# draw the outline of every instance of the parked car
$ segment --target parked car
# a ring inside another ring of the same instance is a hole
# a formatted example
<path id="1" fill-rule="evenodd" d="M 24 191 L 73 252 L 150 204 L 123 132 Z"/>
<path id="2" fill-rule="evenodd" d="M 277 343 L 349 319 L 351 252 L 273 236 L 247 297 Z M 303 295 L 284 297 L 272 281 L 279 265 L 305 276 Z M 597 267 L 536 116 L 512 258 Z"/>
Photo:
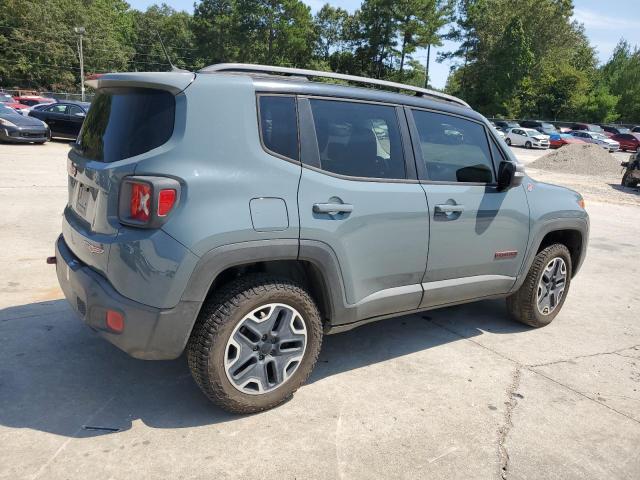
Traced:
<path id="1" fill-rule="evenodd" d="M 0 103 L 0 141 L 15 143 L 45 143 L 49 137 L 49 128 L 45 123 L 37 119 L 24 116 L 18 113 L 12 108 L 6 106 L 6 103 Z"/>
<path id="2" fill-rule="evenodd" d="M 632 133 L 629 129 L 629 133 L 622 133 L 613 135 L 610 139 L 618 142 L 620 147 L 623 152 L 628 150 L 636 152 L 640 146 L 640 133 Z"/>
<path id="3" fill-rule="evenodd" d="M 89 103 L 77 102 L 60 102 L 36 109 L 32 109 L 29 113 L 29 116 L 37 118 L 48 124 L 51 130 L 51 136 L 69 139 L 75 139 L 78 135 L 83 123 L 89 109 Z"/>
<path id="4" fill-rule="evenodd" d="M 583 123 L 574 123 L 571 127 L 571 131 L 582 131 L 595 132 L 608 137 L 607 132 L 601 127 L 599 125 Z"/>
<path id="5" fill-rule="evenodd" d="M 631 129 L 630 129 L 626 127 L 611 125 L 601 125 L 601 126 L 605 133 L 608 133 L 612 135 L 623 134 L 628 134 L 632 133 Z"/>
<path id="6" fill-rule="evenodd" d="M 515 128 L 520 127 L 520 124 L 514 121 L 508 120 L 497 120 L 496 119 L 495 124 L 497 128 L 505 133 L 511 128 Z"/>
<path id="7" fill-rule="evenodd" d="M 97 91 L 81 134 L 68 156 L 68 200 L 54 258 L 59 282 L 73 309 L 94 331 L 137 359 L 178 359 L 184 350 L 194 379 L 206 396 L 224 409 L 239 413 L 259 412 L 285 402 L 308 378 L 319 355 L 323 334 L 342 332 L 375 320 L 488 298 L 505 297 L 512 317 L 536 328 L 549 324 L 559 312 L 585 256 L 590 221 L 578 192 L 529 179 L 485 118 L 456 97 L 412 86 L 338 74 L 279 67 L 224 64 L 203 68 L 198 74 L 173 72 L 107 74 L 87 83 Z M 416 92 L 419 96 L 309 81 L 309 76 Z"/>
<path id="8" fill-rule="evenodd" d="M 559 148 L 565 145 L 570 144 L 584 144 L 585 142 L 581 139 L 577 138 L 570 134 L 566 133 L 552 133 L 549 140 L 551 148 Z"/>
<path id="9" fill-rule="evenodd" d="M 506 135 L 502 130 L 498 129 L 497 124 L 496 126 L 495 122 L 490 122 L 491 125 L 495 130 L 500 137 L 504 139 Z"/>
<path id="10" fill-rule="evenodd" d="M 28 107 L 32 107 L 39 104 L 48 104 L 55 103 L 58 101 L 54 98 L 45 97 L 33 95 L 24 95 L 26 96 L 14 97 L 16 101 Z"/>
<path id="11" fill-rule="evenodd" d="M 508 145 L 519 146 L 523 146 L 526 148 L 549 148 L 550 144 L 548 135 L 543 134 L 534 129 L 522 128 L 510 128 L 507 132 L 505 140 Z"/>
<path id="12" fill-rule="evenodd" d="M 607 137 L 603 134 L 597 132 L 587 131 L 573 131 L 572 135 L 588 143 L 596 144 L 606 149 L 611 153 L 619 150 L 620 146 L 618 142 Z"/>
<path id="13" fill-rule="evenodd" d="M 16 101 L 11 95 L 4 93 L 0 93 L 0 104 L 8 107 L 13 109 L 17 112 L 20 113 L 21 110 L 28 110 L 28 107 Z"/>
<path id="14" fill-rule="evenodd" d="M 556 127 L 552 124 L 547 122 L 530 120 L 520 121 L 520 126 L 522 127 L 534 129 L 543 134 L 550 135 L 557 132 Z"/>
<path id="15" fill-rule="evenodd" d="M 636 154 L 632 155 L 629 161 L 620 163 L 624 169 L 623 178 L 622 176 L 621 184 L 623 187 L 636 188 L 640 185 L 640 157 L 639 159 L 637 151 Z"/>
<path id="16" fill-rule="evenodd" d="M 631 129 L 632 131 L 632 133 L 640 133 L 640 126 L 635 126 Z"/>

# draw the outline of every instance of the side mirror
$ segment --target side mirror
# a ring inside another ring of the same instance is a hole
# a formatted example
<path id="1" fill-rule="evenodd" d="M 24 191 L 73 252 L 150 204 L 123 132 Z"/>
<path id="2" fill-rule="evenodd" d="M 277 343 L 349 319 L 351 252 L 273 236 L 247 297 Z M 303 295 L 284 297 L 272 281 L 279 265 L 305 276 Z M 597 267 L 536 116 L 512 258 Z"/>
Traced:
<path id="1" fill-rule="evenodd" d="M 502 161 L 499 166 L 498 171 L 497 188 L 499 192 L 520 185 L 524 177 L 524 172 L 520 165 L 509 161 Z"/>

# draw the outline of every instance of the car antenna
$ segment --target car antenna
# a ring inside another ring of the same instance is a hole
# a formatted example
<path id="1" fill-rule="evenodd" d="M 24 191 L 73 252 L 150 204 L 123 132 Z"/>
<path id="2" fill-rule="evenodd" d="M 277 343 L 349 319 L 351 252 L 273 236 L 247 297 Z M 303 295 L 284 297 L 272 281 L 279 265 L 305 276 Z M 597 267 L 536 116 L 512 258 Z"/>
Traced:
<path id="1" fill-rule="evenodd" d="M 171 67 L 171 72 L 176 72 L 191 73 L 187 70 L 178 68 L 173 64 L 169 55 L 166 49 L 161 36 L 157 30 L 155 32 L 159 40 L 160 44 L 168 62 Z"/>

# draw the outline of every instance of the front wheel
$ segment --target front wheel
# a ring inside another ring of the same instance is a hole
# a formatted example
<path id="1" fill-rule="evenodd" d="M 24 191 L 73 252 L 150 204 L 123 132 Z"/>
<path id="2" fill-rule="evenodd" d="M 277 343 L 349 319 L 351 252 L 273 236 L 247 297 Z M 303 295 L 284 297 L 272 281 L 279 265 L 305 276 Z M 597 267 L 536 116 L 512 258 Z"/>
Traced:
<path id="1" fill-rule="evenodd" d="M 506 144 L 509 146 L 511 146 L 511 139 L 507 137 L 505 140 Z"/>
<path id="2" fill-rule="evenodd" d="M 638 186 L 639 181 L 638 180 L 631 177 L 630 172 L 628 172 L 628 171 L 624 173 L 621 183 L 622 186 L 627 187 L 633 188 L 637 186 Z"/>
<path id="3" fill-rule="evenodd" d="M 193 331 L 187 347 L 189 367 L 197 384 L 209 399 L 222 408 L 233 413 L 254 413 L 272 408 L 286 401 L 306 381 L 316 362 L 322 342 L 322 324 L 318 308 L 309 294 L 300 286 L 290 280 L 272 277 L 261 274 L 251 274 L 233 281 L 221 290 L 205 305 Z"/>
<path id="4" fill-rule="evenodd" d="M 525 148 L 530 149 L 532 148 L 532 146 L 531 142 L 527 141 L 525 144 Z"/>
<path id="5" fill-rule="evenodd" d="M 566 246 L 562 244 L 554 244 L 545 248 L 537 254 L 524 282 L 517 292 L 507 298 L 507 306 L 510 314 L 515 320 L 533 327 L 540 327 L 548 325 L 556 316 L 562 308 L 570 286 L 572 270 L 571 256 Z"/>

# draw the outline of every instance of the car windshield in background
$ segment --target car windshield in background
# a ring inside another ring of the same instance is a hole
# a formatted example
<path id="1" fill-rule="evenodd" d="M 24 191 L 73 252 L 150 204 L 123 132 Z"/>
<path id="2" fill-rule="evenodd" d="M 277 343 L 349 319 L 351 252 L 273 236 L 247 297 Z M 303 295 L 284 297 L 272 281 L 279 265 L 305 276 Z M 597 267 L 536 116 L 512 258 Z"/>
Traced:
<path id="1" fill-rule="evenodd" d="M 14 98 L 7 94 L 0 94 L 0 102 L 5 103 L 14 103 Z"/>
<path id="2" fill-rule="evenodd" d="M 619 134 L 631 134 L 632 132 L 629 128 L 619 127 L 621 128 L 617 128 Z"/>
<path id="3" fill-rule="evenodd" d="M 540 134 L 541 133 L 536 130 L 532 129 L 523 129 L 523 130 L 529 137 L 533 137 Z"/>
<path id="4" fill-rule="evenodd" d="M 9 107 L 0 104 L 0 115 L 4 116 L 7 115 L 19 115 L 16 111 Z"/>
<path id="5" fill-rule="evenodd" d="M 588 127 L 589 131 L 596 132 L 600 133 L 605 131 L 599 126 L 597 125 L 588 125 Z"/>
<path id="6" fill-rule="evenodd" d="M 591 132 L 591 134 L 592 138 L 602 140 L 608 140 L 608 138 L 606 135 L 595 132 Z"/>
<path id="7" fill-rule="evenodd" d="M 175 115 L 175 97 L 167 91 L 139 88 L 134 89 L 116 89 L 98 93 L 88 113 L 74 149 L 86 158 L 106 162 L 116 161 L 142 154 L 162 145 L 170 138 L 173 132 Z"/>

